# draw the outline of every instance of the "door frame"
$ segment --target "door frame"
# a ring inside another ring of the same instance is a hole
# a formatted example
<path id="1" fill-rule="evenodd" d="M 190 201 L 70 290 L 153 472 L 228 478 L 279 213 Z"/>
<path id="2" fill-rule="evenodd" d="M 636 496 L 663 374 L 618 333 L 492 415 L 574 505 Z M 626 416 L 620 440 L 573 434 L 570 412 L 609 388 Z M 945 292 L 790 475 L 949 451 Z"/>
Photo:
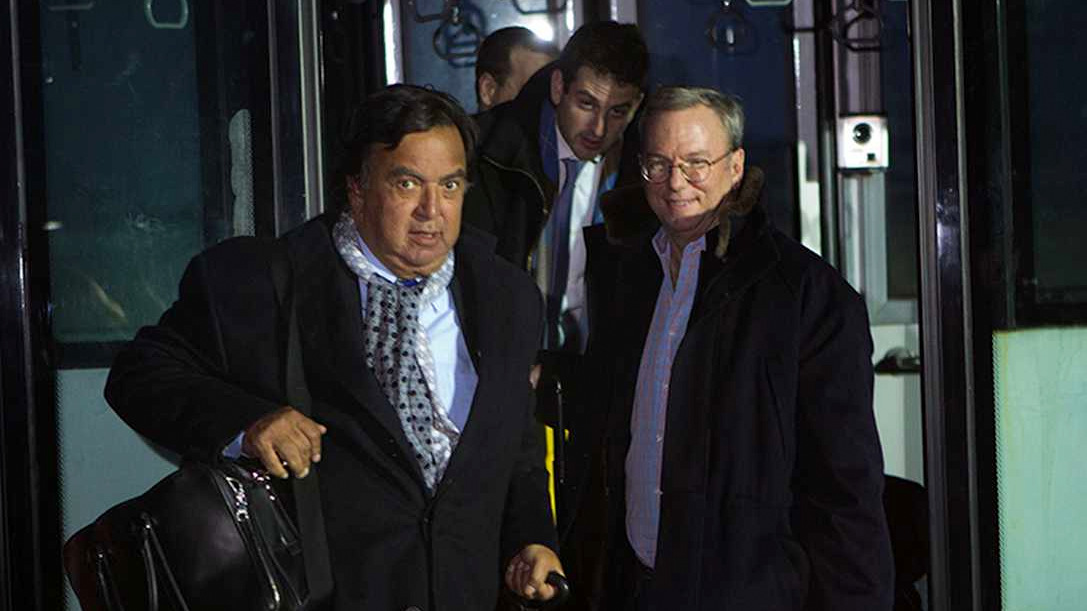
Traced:
<path id="1" fill-rule="evenodd" d="M 50 290 L 45 171 L 40 3 L 29 0 L 5 0 L 0 25 L 0 91 L 10 92 L 0 96 L 0 153 L 6 161 L 0 184 L 5 196 L 0 200 L 0 449 L 0 611 L 55 611 L 62 608 L 65 584 L 61 553 L 62 515 L 54 370 L 58 362 L 49 324 Z M 306 0 L 256 0 L 267 6 L 270 55 L 261 61 L 272 82 L 267 120 L 271 132 L 272 166 L 257 168 L 261 175 L 271 179 L 258 187 L 269 196 L 256 221 L 258 235 L 276 235 L 318 213 L 324 205 L 322 194 L 306 196 L 321 187 L 319 8 Z M 309 38 L 303 47 L 299 37 Z"/>
<path id="2" fill-rule="evenodd" d="M 29 206 L 27 202 L 44 200 L 44 175 L 39 171 L 43 158 L 41 147 L 31 143 L 43 141 L 40 79 L 24 67 L 41 65 L 38 8 L 28 0 L 8 0 L 4 17 L 0 19 L 1 90 L 9 91 L 0 102 L 0 116 L 7 118 L 0 127 L 0 145 L 6 164 L 2 185 L 5 205 L 0 206 L 0 339 L 0 363 L 3 373 L 0 382 L 0 563 L 0 611 L 60 609 L 63 586 L 60 564 L 60 508 L 55 417 L 48 326 L 49 283 L 47 242 L 42 207 Z"/>
<path id="3" fill-rule="evenodd" d="M 973 302 L 970 227 L 977 225 L 971 214 L 970 181 L 971 147 L 981 136 L 975 115 L 968 124 L 969 85 L 979 78 L 976 73 L 966 77 L 964 56 L 976 42 L 964 22 L 962 0 L 914 0 L 911 5 L 914 47 L 920 265 L 922 377 L 925 435 L 926 481 L 929 495 L 930 563 L 928 586 L 931 611 L 973 611 L 1000 609 L 999 538 L 991 520 L 997 511 L 991 471 L 994 467 L 991 397 L 991 380 L 977 374 L 991 368 L 991 352 L 979 348 L 992 337 L 982 321 L 976 321 Z M 980 214 L 984 214 L 984 198 L 977 198 Z"/>

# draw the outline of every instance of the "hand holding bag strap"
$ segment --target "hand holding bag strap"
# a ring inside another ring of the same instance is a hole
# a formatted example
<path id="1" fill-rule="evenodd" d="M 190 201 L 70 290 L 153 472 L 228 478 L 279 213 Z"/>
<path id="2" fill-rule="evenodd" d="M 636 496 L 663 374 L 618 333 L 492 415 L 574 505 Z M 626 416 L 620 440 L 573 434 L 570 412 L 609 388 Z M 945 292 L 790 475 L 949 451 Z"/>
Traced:
<path id="1" fill-rule="evenodd" d="M 318 469 L 313 467 L 304 479 L 295 478 L 292 483 L 308 586 L 310 593 L 306 606 L 307 611 L 317 609 L 330 597 L 333 584 L 318 482 Z M 312 416 L 311 400 L 305 380 L 294 295 L 291 289 L 291 267 L 285 244 L 279 242 L 276 249 L 277 256 L 272 258 L 272 271 L 277 295 L 281 306 L 287 309 L 287 340 L 285 354 L 286 399 L 291 406 L 307 416 Z"/>

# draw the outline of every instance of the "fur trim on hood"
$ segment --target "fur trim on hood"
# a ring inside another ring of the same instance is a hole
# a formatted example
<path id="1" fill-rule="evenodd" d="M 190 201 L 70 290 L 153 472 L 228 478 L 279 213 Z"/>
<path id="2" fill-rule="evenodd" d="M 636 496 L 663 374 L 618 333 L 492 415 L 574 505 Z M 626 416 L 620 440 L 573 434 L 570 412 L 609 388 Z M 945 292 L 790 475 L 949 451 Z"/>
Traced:
<path id="1" fill-rule="evenodd" d="M 604 194 L 601 201 L 601 210 L 605 219 L 607 239 L 611 244 L 628 245 L 655 231 L 661 224 L 647 202 L 643 185 L 635 185 L 616 189 Z M 764 172 L 758 166 L 748 166 L 738 187 L 727 195 L 717 210 L 718 218 L 715 229 L 718 233 L 714 255 L 723 260 L 727 253 L 730 242 L 732 225 L 731 217 L 744 217 L 753 210 L 759 201 L 765 180 Z"/>

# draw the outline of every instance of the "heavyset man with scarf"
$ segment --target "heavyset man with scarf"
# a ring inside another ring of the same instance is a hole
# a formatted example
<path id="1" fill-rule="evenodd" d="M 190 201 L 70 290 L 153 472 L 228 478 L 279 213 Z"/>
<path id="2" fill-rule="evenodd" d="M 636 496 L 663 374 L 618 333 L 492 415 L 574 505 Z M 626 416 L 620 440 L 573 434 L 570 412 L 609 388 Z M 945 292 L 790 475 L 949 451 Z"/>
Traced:
<path id="1" fill-rule="evenodd" d="M 394 86 L 370 96 L 356 115 L 364 120 L 348 152 L 347 211 L 322 215 L 274 242 L 241 237 L 215 246 L 193 259 L 182 280 L 179 299 L 155 326 L 144 328 L 115 362 L 105 393 L 112 407 L 138 432 L 178 453 L 208 457 L 239 450 L 262 461 L 274 476 L 303 478 L 318 463 L 320 495 L 334 585 L 332 609 L 439 611 L 494 608 L 501 584 L 531 598 L 549 598 L 554 590 L 543 581 L 549 571 L 561 571 L 549 509 L 539 432 L 530 413 L 529 374 L 542 333 L 540 297 L 530 278 L 493 254 L 493 239 L 460 226 L 461 211 L 475 139 L 475 125 L 447 95 L 409 86 Z M 276 301 L 271 262 L 284 253 L 288 262 L 312 419 L 286 404 L 282 367 L 287 315 Z"/>

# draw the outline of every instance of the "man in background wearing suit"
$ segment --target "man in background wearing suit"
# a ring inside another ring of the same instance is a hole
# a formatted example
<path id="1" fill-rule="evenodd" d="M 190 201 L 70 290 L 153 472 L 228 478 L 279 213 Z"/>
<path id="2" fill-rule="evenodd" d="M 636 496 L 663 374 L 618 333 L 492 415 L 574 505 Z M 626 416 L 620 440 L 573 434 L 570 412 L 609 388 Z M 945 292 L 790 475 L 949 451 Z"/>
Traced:
<path id="1" fill-rule="evenodd" d="M 115 361 L 106 390 L 107 400 L 129 425 L 152 440 L 182 454 L 209 457 L 240 451 L 259 459 L 274 476 L 304 478 L 316 467 L 334 589 L 331 609 L 452 611 L 495 608 L 501 584 L 529 598 L 548 599 L 555 592 L 544 580 L 549 571 L 561 571 L 548 502 L 539 431 L 530 412 L 529 372 L 542 334 L 540 296 L 530 278 L 493 254 L 493 239 L 461 227 L 461 213 L 476 136 L 472 121 L 448 95 L 400 84 L 371 95 L 355 115 L 362 120 L 348 150 L 345 176 L 348 210 L 322 215 L 273 242 L 244 237 L 222 243 L 193 258 L 182 280 L 178 299 L 156 326 L 144 328 Z M 282 363 L 288 314 L 276 298 L 271 260 L 287 258 L 312 418 L 287 405 Z"/>
<path id="2" fill-rule="evenodd" d="M 643 97 L 649 62 L 648 50 L 637 25 L 598 20 L 581 26 L 565 45 L 557 61 L 537 71 L 515 99 L 476 116 L 481 132 L 474 185 L 465 202 L 465 221 L 497 237 L 497 253 L 533 275 L 545 298 L 545 336 L 538 396 L 542 421 L 557 427 L 560 402 L 571 442 L 585 430 L 580 421 L 594 416 L 599 407 L 585 400 L 581 358 L 590 332 L 585 286 L 585 246 L 582 229 L 600 221 L 599 196 L 627 180 L 637 180 L 637 134 L 630 127 Z M 596 591 L 594 576 L 580 570 L 593 564 L 600 545 L 594 533 L 583 532 L 576 540 L 568 537 L 572 513 L 589 470 L 589 455 L 584 451 L 565 453 L 565 483 L 556 478 L 556 511 L 564 564 L 573 578 L 575 600 Z"/>
<path id="3" fill-rule="evenodd" d="M 599 220 L 598 197 L 615 185 L 620 173 L 625 133 L 640 103 L 648 66 L 648 51 L 636 25 L 603 21 L 586 24 L 574 33 L 556 62 L 539 70 L 514 100 L 477 116 L 480 129 L 477 170 L 473 188 L 465 200 L 465 221 L 497 237 L 497 254 L 534 274 L 546 300 L 547 349 L 583 353 L 587 332 L 583 293 L 584 246 L 581 229 Z M 636 178 L 636 164 L 632 155 L 625 160 L 630 176 Z"/>

